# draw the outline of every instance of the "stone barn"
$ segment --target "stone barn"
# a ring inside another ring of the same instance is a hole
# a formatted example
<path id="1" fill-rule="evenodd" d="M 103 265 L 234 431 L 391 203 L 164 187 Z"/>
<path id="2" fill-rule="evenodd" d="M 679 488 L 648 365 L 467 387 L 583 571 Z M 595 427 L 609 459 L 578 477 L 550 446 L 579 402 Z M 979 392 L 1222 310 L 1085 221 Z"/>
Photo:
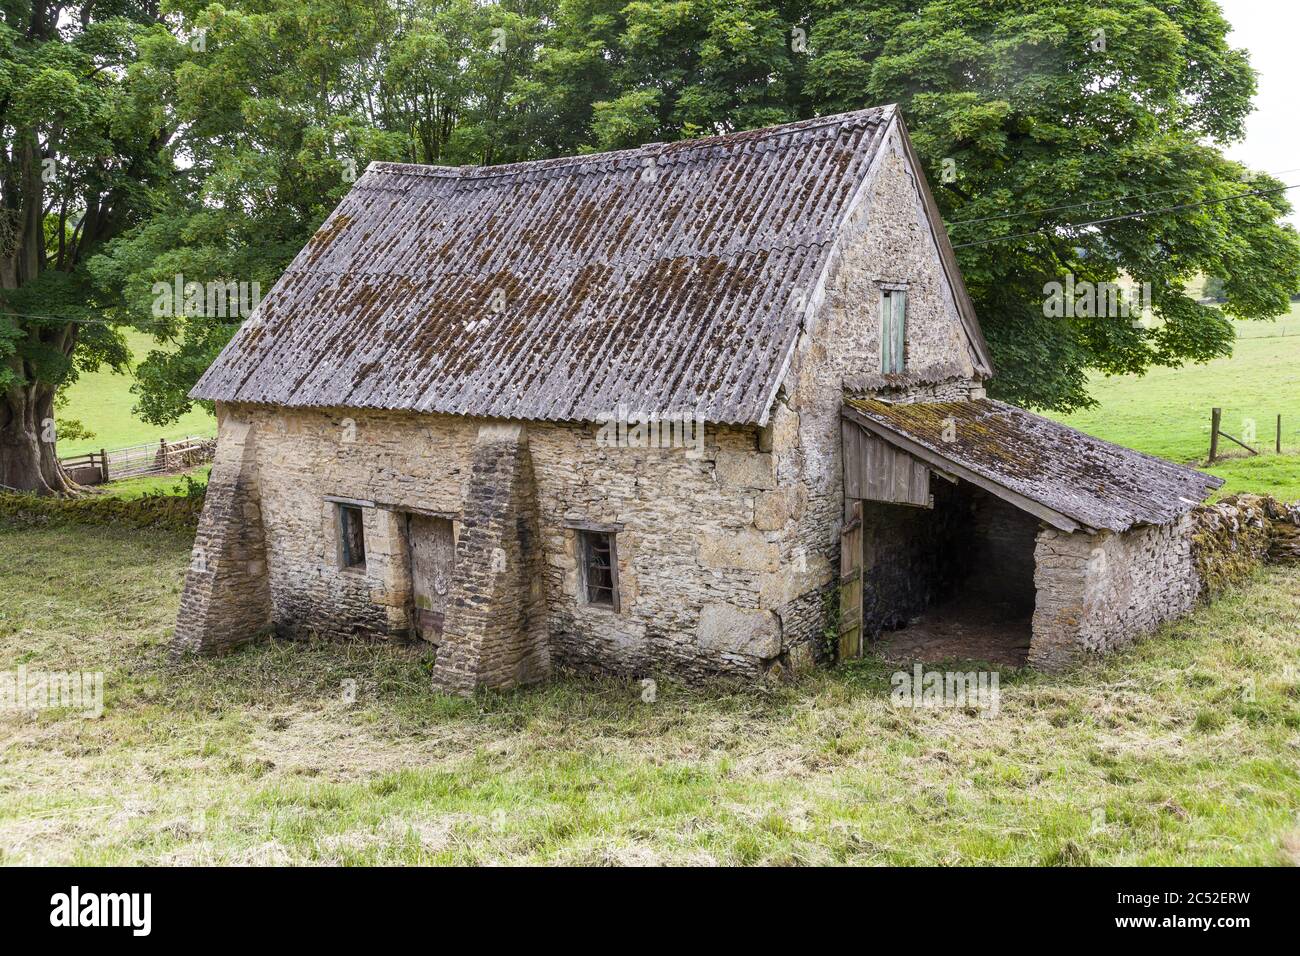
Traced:
<path id="1" fill-rule="evenodd" d="M 423 641 L 435 648 L 434 687 L 457 693 L 536 682 L 557 667 L 632 675 L 755 675 L 860 653 L 879 637 L 915 654 L 976 650 L 982 658 L 1054 666 L 1120 644 L 1191 607 L 1187 514 L 1218 480 L 1084 435 L 984 396 L 993 368 L 947 237 L 900 115 L 888 106 L 713 138 L 489 168 L 372 164 L 191 392 L 217 404 L 219 443 L 174 637 L 176 651 L 221 652 L 259 635 Z"/>

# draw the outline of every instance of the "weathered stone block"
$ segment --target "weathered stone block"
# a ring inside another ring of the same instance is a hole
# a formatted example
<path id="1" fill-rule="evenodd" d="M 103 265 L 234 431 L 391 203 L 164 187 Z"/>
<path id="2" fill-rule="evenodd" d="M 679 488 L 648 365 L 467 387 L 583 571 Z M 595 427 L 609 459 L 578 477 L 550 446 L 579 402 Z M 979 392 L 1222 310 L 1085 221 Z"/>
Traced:
<path id="1" fill-rule="evenodd" d="M 764 576 L 761 584 L 759 601 L 760 607 L 776 609 L 809 592 L 824 586 L 832 580 L 833 575 L 829 560 L 823 555 L 818 553 L 804 558 L 801 562 L 784 564 L 775 571 Z"/>
<path id="2" fill-rule="evenodd" d="M 782 529 L 793 516 L 793 493 L 786 490 L 759 493 L 755 498 L 754 511 L 754 526 L 760 530 L 774 531 Z"/>
<path id="3" fill-rule="evenodd" d="M 725 488 L 773 489 L 777 486 L 772 455 L 768 453 L 720 449 L 717 454 L 715 465 L 717 475 L 720 482 Z"/>
<path id="4" fill-rule="evenodd" d="M 775 657 L 781 650 L 781 631 L 779 619 L 771 611 L 747 609 L 728 604 L 708 604 L 702 609 L 697 630 L 697 641 L 702 648 L 718 653 L 741 654 L 764 659 Z"/>
<path id="5" fill-rule="evenodd" d="M 754 531 L 743 531 L 736 533 L 705 537 L 699 544 L 699 560 L 705 567 L 761 571 L 775 571 L 779 566 L 779 548 L 777 544 L 767 542 L 762 534 Z"/>

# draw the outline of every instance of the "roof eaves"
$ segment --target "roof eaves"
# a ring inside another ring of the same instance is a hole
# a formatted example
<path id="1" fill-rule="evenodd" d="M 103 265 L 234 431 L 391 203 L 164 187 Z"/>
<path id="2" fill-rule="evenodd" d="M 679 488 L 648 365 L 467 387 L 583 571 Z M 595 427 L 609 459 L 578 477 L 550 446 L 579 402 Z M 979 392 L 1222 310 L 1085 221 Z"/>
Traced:
<path id="1" fill-rule="evenodd" d="M 1031 499 L 915 441 L 892 428 L 863 414 L 846 403 L 842 410 L 842 415 L 877 436 L 928 464 L 961 478 L 1025 511 L 1038 517 L 1059 530 L 1069 533 L 1081 531 L 1091 534 L 1097 533 L 1098 529 L 1075 517 L 1058 511 Z"/>

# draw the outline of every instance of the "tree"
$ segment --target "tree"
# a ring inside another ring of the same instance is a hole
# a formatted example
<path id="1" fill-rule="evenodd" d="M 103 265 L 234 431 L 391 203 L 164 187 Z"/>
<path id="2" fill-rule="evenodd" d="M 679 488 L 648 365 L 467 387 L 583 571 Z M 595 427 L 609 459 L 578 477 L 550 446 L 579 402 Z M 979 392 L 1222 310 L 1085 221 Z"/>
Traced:
<path id="1" fill-rule="evenodd" d="M 1234 340 L 1227 317 L 1264 318 L 1283 313 L 1300 282 L 1300 244 L 1282 219 L 1290 209 L 1279 182 L 1224 159 L 1219 147 L 1241 136 L 1255 81 L 1244 53 L 1227 45 L 1228 26 L 1214 0 L 895 0 L 779 2 L 577 0 L 561 5 L 559 25 L 538 65 L 557 115 L 569 126 L 558 149 L 610 148 L 707 134 L 887 103 L 899 103 L 952 236 L 998 369 L 991 392 L 1024 405 L 1065 411 L 1089 404 L 1087 373 L 1131 373 L 1229 354 Z M 1136 323 L 1128 317 L 1056 318 L 1045 315 L 1046 287 L 1069 276 L 1079 284 L 1132 281 L 1149 288 L 1154 321 Z M 1183 292 L 1187 280 L 1200 271 L 1225 276 L 1226 301 L 1221 311 L 1200 306 Z M 1075 224 L 1169 206 L 1183 209 L 1087 226 Z M 585 110 L 590 115 L 585 136 L 576 130 Z"/>
<path id="2" fill-rule="evenodd" d="M 952 236 L 998 368 L 992 392 L 1026 406 L 1066 410 L 1086 405 L 1089 372 L 1130 373 L 1228 354 L 1234 339 L 1226 317 L 1263 318 L 1282 313 L 1300 284 L 1300 242 L 1281 220 L 1289 210 L 1281 183 L 1225 160 L 1220 147 L 1241 136 L 1255 84 L 1246 56 L 1227 43 L 1228 26 L 1214 0 L 675 0 L 407 0 L 236 0 L 230 7 L 178 0 L 182 23 L 207 29 L 206 54 L 148 52 L 132 75 L 155 88 L 169 127 L 181 130 L 176 174 L 154 198 L 153 213 L 104 248 L 87 269 L 95 281 L 90 301 L 118 321 L 152 326 L 174 348 L 150 354 L 137 370 L 143 415 L 161 425 L 190 407 L 184 394 L 233 331 L 235 323 L 198 315 L 150 320 L 150 289 L 179 275 L 196 279 L 256 278 L 267 288 L 369 160 L 384 159 L 446 164 L 506 162 L 713 134 L 892 102 L 899 103 Z M 1149 287 L 1154 321 L 1048 316 L 1047 287 L 1071 277 L 1078 283 L 1133 282 Z M 1196 273 L 1225 277 L 1223 310 L 1206 309 L 1183 292 Z"/>
<path id="3" fill-rule="evenodd" d="M 139 46 L 163 33 L 150 3 L 126 0 L 81 4 L 30 0 L 0 6 L 0 485 L 49 493 L 71 490 L 55 455 L 54 406 L 59 386 L 104 361 L 119 366 L 127 359 L 121 336 L 97 320 L 96 299 L 85 269 L 86 260 L 106 242 L 139 220 L 166 165 L 162 158 L 169 135 L 147 90 L 136 83 L 131 71 Z"/>
<path id="4" fill-rule="evenodd" d="M 1281 219 L 1290 209 L 1278 182 L 1224 159 L 1218 147 L 1241 136 L 1255 82 L 1244 52 L 1227 46 L 1228 25 L 1213 0 L 1148 1 L 1012 0 L 993 5 L 967 0 L 911 0 L 847 5 L 818 0 L 808 83 L 820 110 L 831 112 L 871 102 L 899 102 L 944 214 L 998 369 L 991 392 L 1024 405 L 1067 410 L 1093 403 L 1087 392 L 1086 372 L 1132 373 L 1230 354 L 1235 337 L 1226 317 L 1263 318 L 1284 313 L 1300 280 L 1300 243 Z M 1155 323 L 1138 324 L 1123 317 L 1061 319 L 1044 315 L 1044 287 L 1069 275 L 1077 282 L 1114 282 L 1125 276 L 1150 286 Z M 1226 276 L 1223 311 L 1199 305 L 1183 291 L 1198 271 Z M 1172 206 L 1187 207 L 1156 215 L 1118 217 Z M 1098 219 L 1115 219 L 1095 226 L 1072 225 Z"/>
<path id="5" fill-rule="evenodd" d="M 549 0 L 527 0 L 489 7 L 471 0 L 423 0 L 407 5 L 336 0 L 245 0 L 236 8 L 182 0 L 184 21 L 203 33 L 203 50 L 178 64 L 155 56 L 139 64 L 163 93 L 169 115 L 184 132 L 178 143 L 179 170 L 173 188 L 151 217 L 109 244 L 88 266 L 98 294 L 114 321 L 150 328 L 166 347 L 151 351 L 136 368 L 137 413 L 152 424 L 167 425 L 192 406 L 186 393 L 247 315 L 172 312 L 157 316 L 155 290 L 193 283 L 254 283 L 267 290 L 371 160 L 453 165 L 534 159 L 536 119 L 513 95 L 520 78 L 530 73 L 550 8 Z"/>

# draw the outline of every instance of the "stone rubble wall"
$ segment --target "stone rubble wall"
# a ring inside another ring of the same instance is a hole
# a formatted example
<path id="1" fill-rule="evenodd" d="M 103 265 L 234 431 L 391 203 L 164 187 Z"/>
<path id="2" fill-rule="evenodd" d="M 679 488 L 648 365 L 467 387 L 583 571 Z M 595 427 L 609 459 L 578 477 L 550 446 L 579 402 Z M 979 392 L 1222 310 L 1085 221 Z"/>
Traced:
<path id="1" fill-rule="evenodd" d="M 768 602 L 782 620 L 785 658 L 796 669 L 830 656 L 822 634 L 827 625 L 826 604 L 838 586 L 844 501 L 840 422 L 844 391 L 896 401 L 954 401 L 983 396 L 960 319 L 897 135 L 892 133 L 842 230 L 842 246 L 833 257 L 820 298 L 814 296 L 815 316 L 801 336 L 767 431 L 776 466 L 781 509 L 782 524 L 778 567 L 767 586 Z M 881 374 L 881 282 L 907 284 L 906 372 L 897 376 Z"/>
<path id="2" fill-rule="evenodd" d="M 1101 653 L 1118 648 L 1193 609 L 1199 592 L 1191 552 L 1190 517 L 1163 525 L 1139 527 L 1122 533 L 1067 533 L 1052 529 L 1040 530 L 1035 548 L 1037 600 L 1034 613 L 1029 665 L 1049 672 L 1070 665 L 1088 652 Z"/>
<path id="3" fill-rule="evenodd" d="M 214 460 L 185 582 L 172 643 L 172 653 L 222 653 L 264 632 L 271 620 L 271 597 L 267 576 L 267 559 L 260 501 L 255 433 L 245 422 L 225 421 L 222 425 L 223 440 Z"/>
<path id="4" fill-rule="evenodd" d="M 623 448 L 598 445 L 595 425 L 527 423 L 527 446 L 537 504 L 538 564 L 533 578 L 542 589 L 546 640 L 552 665 L 631 675 L 675 674 L 687 678 L 719 673 L 759 675 L 783 654 L 780 608 L 809 623 L 821 613 L 807 598 L 815 572 L 780 569 L 781 539 L 788 500 L 778 489 L 772 453 L 761 451 L 759 429 L 707 426 L 700 455 L 688 448 Z M 439 514 L 453 519 L 461 545 L 477 501 L 473 480 L 481 426 L 501 424 L 452 416 L 334 410 L 275 409 L 240 405 L 223 408 L 222 448 L 237 428 L 257 436 L 237 474 L 258 476 L 261 528 L 266 544 L 266 620 L 284 637 L 409 639 L 411 597 L 403 510 Z M 585 604 L 580 597 L 576 521 L 615 525 L 621 610 Z M 340 568 L 336 504 L 329 497 L 364 502 L 366 565 L 362 570 Z M 218 466 L 210 495 L 210 524 L 238 524 L 224 503 Z"/>
<path id="5" fill-rule="evenodd" d="M 1285 504 L 1270 496 L 1241 494 L 1226 497 L 1213 504 L 1200 506 L 1192 512 L 1191 539 L 1200 595 L 1209 599 L 1227 587 L 1243 582 L 1261 563 L 1294 563 L 1300 560 L 1300 503 Z"/>
<path id="6" fill-rule="evenodd" d="M 1029 664 L 1043 670 L 1059 669 L 1078 660 L 1087 653 L 1111 651 L 1191 611 L 1199 602 L 1211 599 L 1225 588 L 1243 581 L 1262 563 L 1300 561 L 1300 505 L 1285 505 L 1270 497 L 1239 495 L 1196 508 L 1176 521 L 1160 526 L 1142 526 L 1122 533 L 1070 534 L 1050 529 L 1039 532 L 1035 550 L 1037 595 Z"/>

